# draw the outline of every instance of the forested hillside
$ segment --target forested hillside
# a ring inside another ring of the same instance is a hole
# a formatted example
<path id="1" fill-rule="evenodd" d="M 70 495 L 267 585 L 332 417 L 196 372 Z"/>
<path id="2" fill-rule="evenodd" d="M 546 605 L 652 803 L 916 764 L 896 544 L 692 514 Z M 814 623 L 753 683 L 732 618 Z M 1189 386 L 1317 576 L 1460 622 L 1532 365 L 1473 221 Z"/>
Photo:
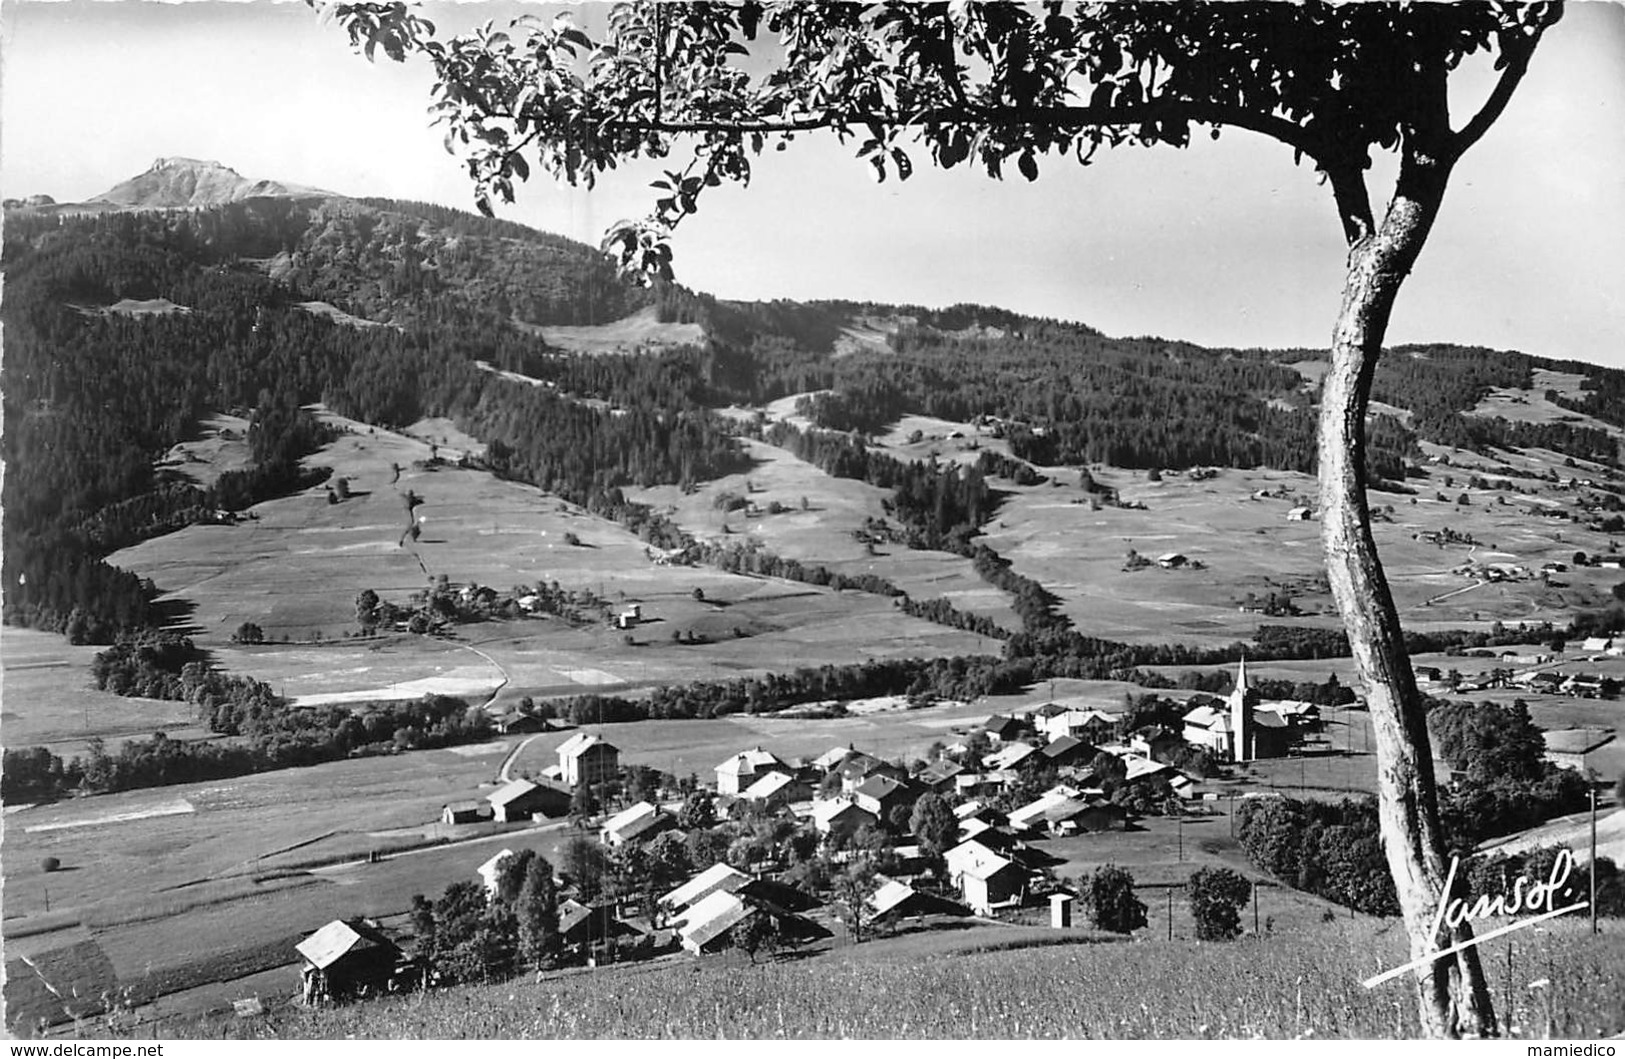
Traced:
<path id="1" fill-rule="evenodd" d="M 805 405 L 821 433 L 780 430 L 770 438 L 837 476 L 858 478 L 890 490 L 908 544 L 973 554 L 971 539 L 999 504 L 982 475 L 1032 476 L 1030 465 L 1212 466 L 1314 469 L 1314 394 L 1292 363 L 1314 357 L 1302 351 L 1216 351 L 1154 338 L 1111 339 L 1086 326 L 966 304 L 943 309 L 837 302 L 730 303 L 672 285 L 648 290 L 621 282 L 594 250 L 563 238 L 425 203 L 312 197 L 246 198 L 206 209 L 108 212 L 8 211 L 5 238 L 5 618 L 98 643 L 157 624 L 153 587 L 101 561 L 113 550 L 197 521 L 227 520 L 257 501 L 317 482 L 325 472 L 301 462 L 329 437 L 304 407 L 319 401 L 345 416 L 392 427 L 443 415 L 487 443 L 490 469 L 552 490 L 666 545 L 682 543 L 674 528 L 621 496 L 622 487 L 696 483 L 745 467 L 729 425 L 706 410 L 824 390 Z M 1589 398 L 1569 405 L 1618 423 L 1625 373 L 1484 350 L 1432 345 L 1394 351 L 1377 375 L 1375 397 L 1412 413 L 1410 427 L 1387 415 L 1372 419 L 1367 464 L 1382 480 L 1401 481 L 1419 459 L 1416 438 L 1470 447 L 1537 445 L 1613 461 L 1615 444 L 1603 431 L 1567 423 L 1531 424 L 1464 414 L 1494 387 L 1529 387 L 1536 366 L 1586 373 Z M 906 463 L 868 451 L 858 435 L 882 431 L 910 412 L 983 425 L 1015 454 L 972 468 Z M 652 306 L 660 319 L 702 324 L 706 343 L 639 356 L 560 354 L 538 337 L 540 326 L 603 324 Z M 212 412 L 235 411 L 248 417 L 252 464 L 205 489 L 154 466 Z M 362 323 L 337 322 L 311 310 L 324 302 Z M 476 362 L 527 375 L 536 385 L 504 379 Z"/>

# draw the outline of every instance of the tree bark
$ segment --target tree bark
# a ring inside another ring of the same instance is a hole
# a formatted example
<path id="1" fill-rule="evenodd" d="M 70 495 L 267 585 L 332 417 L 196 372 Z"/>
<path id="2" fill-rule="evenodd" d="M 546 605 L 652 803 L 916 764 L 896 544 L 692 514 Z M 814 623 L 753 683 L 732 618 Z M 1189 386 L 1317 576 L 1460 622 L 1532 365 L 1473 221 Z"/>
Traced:
<path id="1" fill-rule="evenodd" d="M 1346 627 L 1357 671 L 1366 691 L 1377 751 L 1379 818 L 1385 851 L 1415 960 L 1473 937 L 1470 926 L 1434 930 L 1448 872 L 1426 721 L 1397 614 L 1371 532 L 1365 493 L 1364 426 L 1370 387 L 1397 292 L 1416 259 L 1440 207 L 1452 162 L 1443 152 L 1430 156 L 1407 146 L 1391 203 L 1379 227 L 1349 219 L 1345 201 L 1345 227 L 1351 242 L 1343 300 L 1332 341 L 1331 367 L 1323 383 L 1319 439 L 1319 473 L 1324 545 L 1330 585 Z M 1497 1030 L 1489 993 L 1475 948 L 1425 964 L 1416 974 L 1422 1030 L 1431 1037 L 1492 1036 Z"/>

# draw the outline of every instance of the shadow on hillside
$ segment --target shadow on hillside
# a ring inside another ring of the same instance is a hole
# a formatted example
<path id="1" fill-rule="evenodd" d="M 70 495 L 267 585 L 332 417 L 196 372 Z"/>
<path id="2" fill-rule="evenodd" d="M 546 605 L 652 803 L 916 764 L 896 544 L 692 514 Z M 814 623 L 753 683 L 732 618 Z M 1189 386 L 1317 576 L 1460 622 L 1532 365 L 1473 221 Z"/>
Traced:
<path id="1" fill-rule="evenodd" d="M 173 598 L 154 602 L 152 606 L 157 626 L 167 632 L 172 632 L 191 637 L 203 634 L 205 630 L 192 620 L 198 605 L 192 600 L 181 598 Z"/>

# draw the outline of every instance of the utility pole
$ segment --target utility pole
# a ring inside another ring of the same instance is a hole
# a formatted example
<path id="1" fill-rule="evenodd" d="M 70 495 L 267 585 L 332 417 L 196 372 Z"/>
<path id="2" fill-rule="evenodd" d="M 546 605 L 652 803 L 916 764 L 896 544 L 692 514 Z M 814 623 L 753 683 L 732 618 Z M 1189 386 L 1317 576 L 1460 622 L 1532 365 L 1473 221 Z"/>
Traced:
<path id="1" fill-rule="evenodd" d="M 1259 885 L 1255 882 L 1252 888 L 1252 902 L 1253 908 L 1254 930 L 1255 935 L 1259 933 L 1258 893 L 1259 889 Z"/>
<path id="2" fill-rule="evenodd" d="M 1166 890 L 1167 902 L 1167 940 L 1171 942 L 1173 938 L 1172 903 L 1172 885 Z"/>
<path id="3" fill-rule="evenodd" d="M 1183 840 L 1182 836 L 1183 828 L 1183 813 L 1177 817 L 1178 823 L 1178 860 L 1183 862 Z"/>

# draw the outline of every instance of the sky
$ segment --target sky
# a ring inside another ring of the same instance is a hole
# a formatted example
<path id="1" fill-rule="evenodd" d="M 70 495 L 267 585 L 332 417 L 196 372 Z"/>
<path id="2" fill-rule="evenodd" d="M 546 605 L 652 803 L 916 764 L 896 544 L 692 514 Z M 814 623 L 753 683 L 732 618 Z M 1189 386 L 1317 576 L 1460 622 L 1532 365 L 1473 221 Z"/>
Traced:
<path id="1" fill-rule="evenodd" d="M 1051 158 L 1037 182 L 995 181 L 969 168 L 940 173 L 920 163 L 911 181 L 881 183 L 831 137 L 809 137 L 759 160 L 751 186 L 710 190 L 674 240 L 678 280 L 723 298 L 843 298 L 936 306 L 972 301 L 1087 323 L 1111 335 L 1152 335 L 1234 347 L 1326 346 L 1340 298 L 1345 247 L 1329 191 L 1283 146 L 1250 134 L 1228 130 L 1216 143 L 1198 135 L 1191 147 L 1105 151 L 1087 168 Z M 369 63 L 304 3 L 113 0 L 5 0 L 0 5 L 0 195 L 46 193 L 63 202 L 93 197 L 168 155 L 216 160 L 253 179 L 276 179 L 350 194 L 419 199 L 472 210 L 472 185 L 426 116 L 432 74 L 424 64 Z M 1625 367 L 1625 5 L 1576 1 L 1543 42 L 1508 112 L 1457 166 L 1439 223 L 1402 293 L 1389 330 L 1389 342 L 1456 342 Z M 500 215 L 596 244 L 611 222 L 649 212 L 651 169 L 615 172 L 590 195 L 536 176 Z M 511 3 L 427 3 L 424 12 L 445 30 L 507 20 L 526 9 Z M 1452 101 L 1459 125 L 1488 88 L 1488 73 L 1468 71 Z M 1392 169 L 1378 164 L 1372 192 L 1379 199 Z M 579 10 L 589 31 L 602 12 L 585 3 Z"/>

